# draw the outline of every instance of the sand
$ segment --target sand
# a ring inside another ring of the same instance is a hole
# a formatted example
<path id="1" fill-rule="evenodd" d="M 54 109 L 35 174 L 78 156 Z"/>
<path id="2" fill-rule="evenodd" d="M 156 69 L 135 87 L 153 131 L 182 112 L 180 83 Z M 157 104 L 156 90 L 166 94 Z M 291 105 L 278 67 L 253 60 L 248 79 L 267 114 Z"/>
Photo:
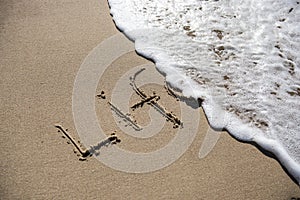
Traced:
<path id="1" fill-rule="evenodd" d="M 72 93 L 75 78 L 81 64 L 90 51 L 107 38 L 118 32 L 109 14 L 109 9 L 106 0 L 80 1 L 76 0 L 52 1 L 37 0 L 29 1 L 6 1 L 1 1 L 0 61 L 1 65 L 1 115 L 0 132 L 2 157 L 0 163 L 1 173 L 0 193 L 1 199 L 222 199 L 289 199 L 300 196 L 299 188 L 284 171 L 276 160 L 264 155 L 254 146 L 239 142 L 223 131 L 217 144 L 209 155 L 203 159 L 198 159 L 198 153 L 208 126 L 202 111 L 199 131 L 191 146 L 182 157 L 171 165 L 158 171 L 144 174 L 131 174 L 113 170 L 92 157 L 85 161 L 79 161 L 78 157 L 73 151 L 74 147 L 65 140 L 53 125 L 57 123 L 63 125 L 76 140 L 80 139 L 76 132 L 72 112 Z M 121 133 L 119 134 L 122 139 L 120 146 L 138 151 L 154 149 L 172 138 L 172 128 L 167 128 L 152 140 L 161 141 L 160 143 L 135 140 Z M 133 53 L 129 53 L 112 64 L 111 69 L 129 68 L 141 64 L 151 62 Z M 109 99 L 111 86 L 115 82 L 113 69 L 100 81 L 97 91 L 103 89 Z M 108 113 L 106 118 L 98 112 L 99 121 L 108 129 L 115 125 L 107 106 L 103 112 Z M 167 102 L 171 101 L 160 87 L 155 88 Z M 142 121 L 147 119 L 143 110 L 137 118 Z M 97 108 L 104 104 L 97 100 Z"/>

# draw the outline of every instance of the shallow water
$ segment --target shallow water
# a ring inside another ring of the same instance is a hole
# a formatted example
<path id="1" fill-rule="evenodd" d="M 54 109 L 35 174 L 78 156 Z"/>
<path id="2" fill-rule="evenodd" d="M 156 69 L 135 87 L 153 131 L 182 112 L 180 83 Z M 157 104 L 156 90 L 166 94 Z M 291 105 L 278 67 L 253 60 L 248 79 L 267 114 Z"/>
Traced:
<path id="1" fill-rule="evenodd" d="M 141 54 L 154 60 L 158 70 L 165 74 L 168 83 L 188 97 L 200 98 L 204 100 L 203 107 L 211 125 L 216 128 L 225 128 L 238 139 L 255 142 L 267 150 L 273 152 L 292 175 L 300 182 L 300 65 L 300 9 L 299 1 L 294 0 L 280 1 L 264 1 L 254 0 L 242 1 L 234 0 L 228 1 L 204 0 L 109 0 L 112 15 L 117 26 L 130 38 L 135 41 L 137 51 Z"/>

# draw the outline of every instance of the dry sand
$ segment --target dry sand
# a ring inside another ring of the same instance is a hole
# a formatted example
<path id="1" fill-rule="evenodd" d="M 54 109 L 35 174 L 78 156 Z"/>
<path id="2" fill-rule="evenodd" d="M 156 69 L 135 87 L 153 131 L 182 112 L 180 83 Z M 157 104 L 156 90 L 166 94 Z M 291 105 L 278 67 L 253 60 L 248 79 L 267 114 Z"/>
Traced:
<path id="1" fill-rule="evenodd" d="M 300 197 L 299 187 L 291 180 L 278 163 L 273 159 L 265 156 L 252 145 L 240 143 L 225 133 L 221 134 L 219 141 L 211 153 L 204 159 L 198 159 L 198 152 L 208 126 L 201 110 L 202 120 L 200 124 L 200 130 L 188 151 L 178 160 L 170 166 L 155 172 L 144 174 L 132 174 L 116 171 L 107 167 L 93 157 L 85 161 L 79 161 L 77 156 L 73 152 L 73 146 L 67 143 L 53 125 L 60 122 L 78 140 L 72 114 L 72 98 L 73 84 L 78 70 L 84 59 L 92 49 L 108 37 L 118 33 L 109 14 L 109 9 L 106 0 L 93 0 L 87 1 L 71 0 L 53 1 L 39 0 L 12 0 L 2 0 L 0 4 L 1 26 L 0 38 L 1 88 L 1 116 L 0 133 L 1 142 L 0 149 L 2 153 L 0 165 L 1 182 L 0 187 L 0 199 L 290 199 L 294 197 Z M 133 53 L 130 53 L 112 64 L 112 68 L 130 67 L 149 62 Z M 155 143 L 143 141 L 139 146 L 139 142 L 121 133 L 122 139 L 121 145 L 140 150 L 142 145 L 149 149 L 156 149 Z M 109 98 L 109 90 L 114 81 L 113 74 L 109 73 L 100 83 L 100 88 L 107 89 Z M 106 123 L 106 128 L 114 125 L 113 119 L 109 116 L 103 120 L 100 113 L 99 119 Z M 167 130 L 159 135 L 161 141 L 172 139 Z"/>

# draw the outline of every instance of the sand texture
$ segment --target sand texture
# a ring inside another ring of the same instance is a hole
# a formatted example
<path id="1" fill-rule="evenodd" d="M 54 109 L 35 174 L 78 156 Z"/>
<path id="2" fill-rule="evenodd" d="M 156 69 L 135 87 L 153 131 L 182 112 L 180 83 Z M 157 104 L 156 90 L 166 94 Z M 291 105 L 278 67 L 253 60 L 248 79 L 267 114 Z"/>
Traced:
<path id="1" fill-rule="evenodd" d="M 76 140 L 80 140 L 73 121 L 72 104 L 72 95 L 75 78 L 81 64 L 90 51 L 105 39 L 118 33 L 110 15 L 107 1 L 101 0 L 80 1 L 76 0 L 49 1 L 45 0 L 19 1 L 2 0 L 0 4 L 0 26 L 0 63 L 1 67 L 0 80 L 1 95 L 0 100 L 1 111 L 0 136 L 2 156 L 0 164 L 0 199 L 7 199 L 289 199 L 300 196 L 299 188 L 284 171 L 276 160 L 264 155 L 254 146 L 239 142 L 224 132 L 211 153 L 203 159 L 198 158 L 199 149 L 209 126 L 200 108 L 201 118 L 199 131 L 190 148 L 173 164 L 159 171 L 142 174 L 131 174 L 114 170 L 106 166 L 93 157 L 89 157 L 86 161 L 80 161 L 78 156 L 73 152 L 74 146 L 53 126 L 59 122 Z M 174 136 L 174 130 L 171 125 L 167 125 L 160 134 L 148 140 L 133 139 L 119 130 L 105 101 L 110 98 L 112 87 L 123 72 L 135 66 L 151 62 L 132 52 L 113 62 L 99 83 L 97 91 L 105 90 L 106 99 L 95 99 L 98 119 L 108 133 L 112 130 L 116 130 L 123 141 L 117 146 L 139 152 L 151 151 L 163 145 Z M 172 101 L 163 88 L 158 86 L 144 87 L 145 92 L 154 90 L 159 94 L 165 107 L 171 106 Z M 147 122 L 146 107 L 135 113 L 136 117 L 142 124 Z M 132 102 L 136 102 L 137 96 L 132 96 Z"/>

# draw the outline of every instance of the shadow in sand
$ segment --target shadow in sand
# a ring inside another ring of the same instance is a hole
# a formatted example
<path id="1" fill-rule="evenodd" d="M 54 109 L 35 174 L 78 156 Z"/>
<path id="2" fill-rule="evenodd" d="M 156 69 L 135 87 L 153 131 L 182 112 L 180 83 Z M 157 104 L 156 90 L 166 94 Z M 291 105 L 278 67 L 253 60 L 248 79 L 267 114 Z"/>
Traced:
<path id="1" fill-rule="evenodd" d="M 126 114 L 122 112 L 119 108 L 110 102 L 107 103 L 111 106 L 111 108 L 116 114 L 118 116 L 124 120 L 124 121 L 128 123 L 128 125 L 132 127 L 134 130 L 139 131 L 143 129 L 137 124 L 135 120 L 131 118 L 129 113 L 126 113 Z"/>
<path id="2" fill-rule="evenodd" d="M 171 121 L 173 124 L 173 128 L 177 128 L 179 127 L 183 128 L 183 124 L 180 119 L 173 114 L 173 112 L 171 112 L 167 111 L 164 107 L 159 104 L 158 101 L 160 98 L 160 96 L 157 96 L 154 92 L 153 96 L 149 96 L 144 93 L 140 88 L 138 88 L 135 82 L 137 76 L 145 70 L 145 68 L 143 68 L 138 71 L 132 76 L 130 78 L 130 85 L 137 95 L 141 97 L 142 101 L 132 106 L 132 109 L 135 109 L 142 106 L 145 102 L 150 105 L 164 117 L 165 117 L 167 121 Z"/>
<path id="3" fill-rule="evenodd" d="M 195 98 L 191 97 L 187 97 L 180 95 L 181 91 L 179 91 L 175 89 L 171 89 L 169 85 L 166 82 L 165 87 L 165 88 L 168 94 L 174 98 L 178 101 L 184 102 L 185 104 L 194 109 L 197 109 L 201 107 L 203 100 L 199 98 L 196 100 Z"/>
<path id="4" fill-rule="evenodd" d="M 244 141 L 235 137 L 235 136 L 230 133 L 227 129 L 223 129 L 221 130 L 215 129 L 210 125 L 211 128 L 216 131 L 226 131 L 229 135 L 231 137 L 239 142 L 246 144 L 251 145 L 255 147 L 264 155 L 275 160 L 279 163 L 281 167 L 291 179 L 297 186 L 298 184 L 298 183 L 296 179 L 291 175 L 287 169 L 276 156 L 275 154 L 265 149 L 259 145 L 255 142 L 251 141 Z M 205 115 L 205 116 L 208 122 L 208 120 L 206 114 Z"/>
<path id="5" fill-rule="evenodd" d="M 281 167 L 292 180 L 297 186 L 298 184 L 298 183 L 296 179 L 291 175 L 287 169 L 276 156 L 276 155 L 260 146 L 257 143 L 253 142 L 249 142 L 240 140 L 236 138 L 232 135 L 229 133 L 230 136 L 238 141 L 242 143 L 249 144 L 254 146 L 262 153 L 266 156 L 276 160 L 280 165 Z"/>
<path id="6" fill-rule="evenodd" d="M 219 130 L 214 128 L 209 124 L 212 129 L 216 131 L 224 131 L 228 132 L 231 137 L 239 142 L 246 144 L 249 144 L 254 146 L 262 153 L 266 156 L 270 158 L 274 159 L 279 163 L 282 168 L 286 173 L 293 181 L 295 183 L 298 185 L 298 183 L 296 179 L 290 174 L 286 168 L 280 161 L 276 156 L 276 155 L 260 146 L 256 143 L 252 141 L 244 141 L 239 139 L 235 137 L 226 129 Z M 166 86 L 165 87 L 169 95 L 173 96 L 175 98 L 179 101 L 185 102 L 187 105 L 195 109 L 201 107 L 203 100 L 199 98 L 198 101 L 198 106 L 195 102 L 196 100 L 193 98 L 189 98 L 182 96 L 179 95 L 180 91 L 175 91 L 177 90 L 171 89 L 166 83 Z M 206 119 L 208 121 L 206 113 L 204 111 Z"/>
<path id="7" fill-rule="evenodd" d="M 121 140 L 113 133 L 108 137 L 104 140 L 96 144 L 97 145 L 90 146 L 90 148 L 86 149 L 82 149 L 78 143 L 73 139 L 67 131 L 68 130 L 64 129 L 61 125 L 56 125 L 54 126 L 60 130 L 64 135 L 66 137 L 70 140 L 76 149 L 80 152 L 81 156 L 80 160 L 82 161 L 86 159 L 89 156 L 95 155 L 99 155 L 99 151 L 101 148 L 102 147 L 111 145 L 116 144 L 121 142 Z"/>
<path id="8" fill-rule="evenodd" d="M 99 151 L 102 147 L 106 147 L 110 145 L 116 144 L 121 142 L 121 141 L 113 132 L 113 134 L 104 140 L 95 145 L 91 146 L 90 147 L 88 150 L 91 155 L 97 155 L 95 156 L 99 155 L 100 152 Z"/>

